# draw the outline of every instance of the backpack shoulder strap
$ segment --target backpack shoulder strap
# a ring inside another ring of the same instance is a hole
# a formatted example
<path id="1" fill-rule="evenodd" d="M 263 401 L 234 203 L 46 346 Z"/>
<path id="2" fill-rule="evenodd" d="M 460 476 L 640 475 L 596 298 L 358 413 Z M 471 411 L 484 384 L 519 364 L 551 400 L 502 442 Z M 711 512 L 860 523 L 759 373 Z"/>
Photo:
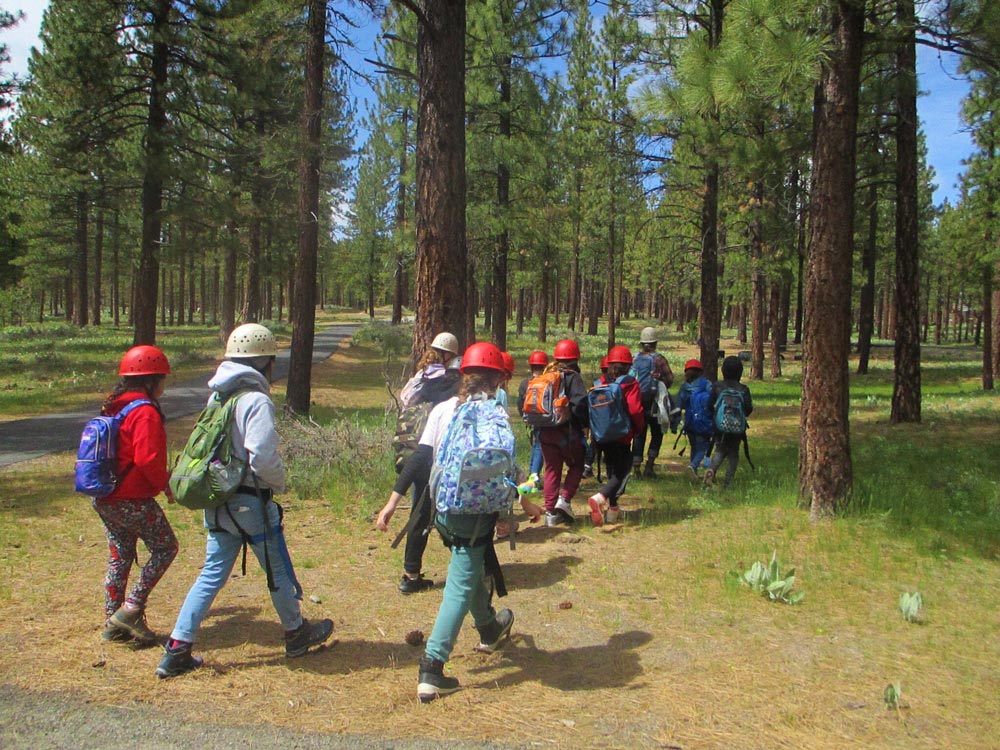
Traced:
<path id="1" fill-rule="evenodd" d="M 156 405 L 152 400 L 141 398 L 132 401 L 125 405 L 115 416 L 117 419 L 122 420 L 132 411 L 137 408 L 144 405 L 148 405 L 156 407 Z"/>

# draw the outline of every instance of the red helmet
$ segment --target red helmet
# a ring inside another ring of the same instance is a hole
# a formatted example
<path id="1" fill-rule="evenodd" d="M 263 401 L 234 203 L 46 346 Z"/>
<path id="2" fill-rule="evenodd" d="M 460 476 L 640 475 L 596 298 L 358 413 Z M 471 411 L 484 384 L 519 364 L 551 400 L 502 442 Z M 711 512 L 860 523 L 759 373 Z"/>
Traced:
<path id="1" fill-rule="evenodd" d="M 548 356 L 544 351 L 536 350 L 529 355 L 528 362 L 530 366 L 544 366 L 548 364 Z"/>
<path id="2" fill-rule="evenodd" d="M 618 345 L 611 348 L 608 353 L 606 359 L 608 364 L 615 363 L 627 364 L 631 365 L 633 361 L 633 357 L 629 347 L 622 345 Z"/>
<path id="3" fill-rule="evenodd" d="M 465 373 L 468 368 L 484 368 L 505 371 L 502 353 L 495 345 L 489 342 L 477 342 L 468 347 L 462 356 L 462 361 L 460 372 Z"/>
<path id="4" fill-rule="evenodd" d="M 575 340 L 565 339 L 560 341 L 555 345 L 554 352 L 554 359 L 561 361 L 577 361 L 580 357 L 580 351 L 579 346 Z"/>
<path id="5" fill-rule="evenodd" d="M 695 369 L 702 370 L 704 369 L 702 363 L 697 359 L 690 359 L 685 363 L 684 370 Z"/>
<path id="6" fill-rule="evenodd" d="M 603 356 L 600 361 L 599 368 L 603 371 L 607 370 L 608 365 L 608 355 Z"/>
<path id="7" fill-rule="evenodd" d="M 170 367 L 167 357 L 159 348 L 149 345 L 139 345 L 129 349 L 122 357 L 118 374 L 122 376 L 133 376 L 159 374 L 165 375 L 170 373 Z"/>
<path id="8" fill-rule="evenodd" d="M 513 356 L 504 350 L 501 354 L 503 365 L 503 369 L 509 376 L 513 376 L 515 369 L 515 364 Z"/>

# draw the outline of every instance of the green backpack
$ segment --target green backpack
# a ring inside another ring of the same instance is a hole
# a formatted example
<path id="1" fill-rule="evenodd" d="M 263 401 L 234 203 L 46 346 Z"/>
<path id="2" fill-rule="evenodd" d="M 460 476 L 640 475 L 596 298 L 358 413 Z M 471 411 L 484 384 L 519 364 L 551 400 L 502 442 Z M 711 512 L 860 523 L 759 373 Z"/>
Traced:
<path id="1" fill-rule="evenodd" d="M 246 461 L 233 456 L 230 427 L 237 400 L 249 390 L 240 390 L 223 400 L 217 391 L 202 411 L 184 448 L 177 460 L 169 480 L 169 486 L 177 503 L 187 508 L 199 510 L 215 508 L 230 499 L 243 482 L 246 472 Z"/>

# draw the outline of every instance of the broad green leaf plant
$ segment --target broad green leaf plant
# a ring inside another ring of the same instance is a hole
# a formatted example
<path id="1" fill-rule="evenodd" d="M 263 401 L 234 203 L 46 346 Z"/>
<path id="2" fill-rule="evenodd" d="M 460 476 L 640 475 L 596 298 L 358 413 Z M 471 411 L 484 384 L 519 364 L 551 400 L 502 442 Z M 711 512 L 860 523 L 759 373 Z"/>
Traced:
<path id="1" fill-rule="evenodd" d="M 804 596 L 804 592 L 791 592 L 795 582 L 794 567 L 781 574 L 776 550 L 772 556 L 770 564 L 766 565 L 759 561 L 755 562 L 751 568 L 742 575 L 745 584 L 770 600 L 790 604 L 800 603 Z"/>

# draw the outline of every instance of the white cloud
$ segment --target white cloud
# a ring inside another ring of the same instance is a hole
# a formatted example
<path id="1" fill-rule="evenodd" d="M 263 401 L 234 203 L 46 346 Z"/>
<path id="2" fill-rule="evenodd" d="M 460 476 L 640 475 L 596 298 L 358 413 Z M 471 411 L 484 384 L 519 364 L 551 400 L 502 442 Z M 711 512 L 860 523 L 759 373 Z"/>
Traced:
<path id="1" fill-rule="evenodd" d="M 14 0 L 14 2 L 4 2 L 3 6 L 11 12 L 23 11 L 24 17 L 16 26 L 4 32 L 0 38 L 8 46 L 8 50 L 11 60 L 7 67 L 7 72 L 24 76 L 27 72 L 28 60 L 31 48 L 38 45 L 38 33 L 44 10 L 49 5 L 49 0 Z"/>

